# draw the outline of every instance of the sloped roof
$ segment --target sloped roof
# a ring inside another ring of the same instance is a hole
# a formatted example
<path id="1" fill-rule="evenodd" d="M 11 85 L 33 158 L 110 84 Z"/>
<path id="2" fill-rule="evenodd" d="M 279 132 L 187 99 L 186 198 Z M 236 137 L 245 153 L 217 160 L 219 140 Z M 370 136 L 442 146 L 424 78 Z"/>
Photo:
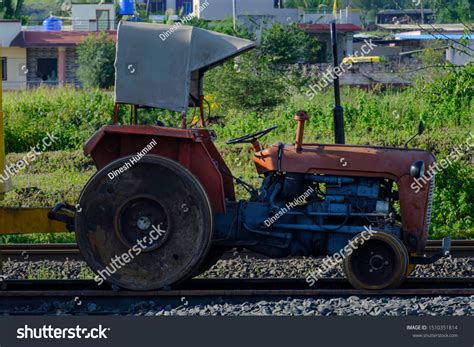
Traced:
<path id="1" fill-rule="evenodd" d="M 330 24 L 301 24 L 300 27 L 303 30 L 307 33 L 329 33 L 330 31 Z M 335 29 L 339 32 L 355 32 L 360 31 L 363 29 L 362 28 L 356 25 L 352 24 L 337 24 Z"/>
<path id="2" fill-rule="evenodd" d="M 26 48 L 31 47 L 50 47 L 71 46 L 75 46 L 85 40 L 88 35 L 98 35 L 100 32 L 74 31 L 21 31 L 15 38 L 9 46 Z M 106 31 L 107 37 L 111 40 L 116 41 L 116 33 L 115 29 L 110 31 Z"/>
<path id="3" fill-rule="evenodd" d="M 420 34 L 416 35 L 410 34 L 404 34 L 403 33 L 395 35 L 395 38 L 399 40 L 462 40 L 460 39 L 474 40 L 474 34 L 470 34 L 466 35 L 462 34 L 448 34 L 438 33 Z"/>

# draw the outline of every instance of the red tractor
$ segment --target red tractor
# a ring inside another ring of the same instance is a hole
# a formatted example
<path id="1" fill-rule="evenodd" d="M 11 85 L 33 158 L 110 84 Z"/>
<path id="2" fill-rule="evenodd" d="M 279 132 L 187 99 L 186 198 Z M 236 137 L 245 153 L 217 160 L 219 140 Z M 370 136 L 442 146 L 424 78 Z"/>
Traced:
<path id="1" fill-rule="evenodd" d="M 433 194 L 434 178 L 414 191 L 412 186 L 435 161 L 434 155 L 426 151 L 385 147 L 303 143 L 303 133 L 308 114 L 300 110 L 295 116 L 298 126 L 295 144 L 277 143 L 262 150 L 258 139 L 272 131 L 274 127 L 232 140 L 227 143 L 250 143 L 254 150 L 253 159 L 262 181 L 260 188 L 255 189 L 238 180 L 252 193 L 247 201 L 236 201 L 233 176 L 214 144 L 216 133 L 204 128 L 202 80 L 206 70 L 254 47 L 253 42 L 196 28 L 121 22 L 119 27 L 116 66 L 116 106 L 113 125 L 103 126 L 85 145 L 85 155 L 91 155 L 98 170 L 85 187 L 75 208 L 60 203 L 50 214 L 50 218 L 67 222 L 69 230 L 75 230 L 78 244 L 87 263 L 98 275 L 99 281 L 106 280 L 120 287 L 136 290 L 146 290 L 167 288 L 203 272 L 211 266 L 230 248 L 247 249 L 273 258 L 333 255 L 354 246 L 342 256 L 346 275 L 351 284 L 358 288 L 377 289 L 399 286 L 414 265 L 433 262 L 447 252 L 450 242 L 445 242 L 440 253 L 430 258 L 423 256 L 428 234 Z M 137 110 L 142 107 L 154 107 L 183 112 L 183 128 L 174 128 L 157 125 L 138 125 Z M 201 109 L 202 128 L 187 128 L 185 111 L 190 105 Z M 130 125 L 117 125 L 119 104 L 131 104 Z M 372 230 L 368 239 L 351 244 L 364 230 Z"/>

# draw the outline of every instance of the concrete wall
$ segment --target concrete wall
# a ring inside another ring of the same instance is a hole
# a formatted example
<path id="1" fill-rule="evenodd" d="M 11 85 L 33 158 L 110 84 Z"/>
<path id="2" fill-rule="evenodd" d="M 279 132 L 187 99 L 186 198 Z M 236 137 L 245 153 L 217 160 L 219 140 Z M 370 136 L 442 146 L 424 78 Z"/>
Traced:
<path id="1" fill-rule="evenodd" d="M 284 9 L 274 8 L 274 0 L 235 0 L 236 4 L 236 12 L 237 16 L 265 16 L 278 17 L 282 20 L 286 20 L 290 16 L 295 22 L 298 18 L 298 9 Z M 207 7 L 204 4 L 206 0 L 194 0 L 193 5 L 194 12 L 200 19 L 207 20 L 221 20 L 232 17 L 233 13 L 233 0 L 207 0 L 209 5 Z M 197 13 L 200 6 L 206 7 L 202 12 L 201 13 Z"/>
<path id="2" fill-rule="evenodd" d="M 109 29 L 115 29 L 115 8 L 114 4 L 73 4 L 72 6 L 73 30 L 82 31 L 94 31 L 102 28 L 108 23 L 99 23 L 95 22 L 97 18 L 96 17 L 96 10 L 105 10 L 109 11 Z"/>
<path id="3" fill-rule="evenodd" d="M 13 39 L 20 33 L 21 29 L 21 22 L 19 21 L 11 21 L 7 20 L 7 21 L 0 20 L 0 47 L 8 47 Z"/>
<path id="4" fill-rule="evenodd" d="M 455 65 L 465 65 L 471 62 L 474 62 L 474 57 L 469 49 L 458 44 L 454 44 L 454 45 L 446 50 L 446 60 L 450 62 Z M 470 40 L 468 43 L 468 46 L 471 50 L 474 49 L 474 40 Z M 471 55 L 465 54 L 467 53 L 471 53 Z"/>
<path id="5" fill-rule="evenodd" d="M 317 13 L 309 12 L 303 12 L 301 20 L 302 23 L 310 23 L 314 24 L 318 23 L 325 24 L 329 23 L 334 20 L 334 16 L 331 10 L 324 12 L 315 12 Z M 351 11 L 348 9 L 342 9 L 338 11 L 337 18 L 337 23 L 344 24 L 353 24 L 358 26 L 362 26 L 361 17 L 361 13 L 358 11 Z"/>
<path id="6" fill-rule="evenodd" d="M 175 14 L 177 9 L 176 8 L 176 0 L 166 0 L 166 10 Z"/>
<path id="7" fill-rule="evenodd" d="M 2 47 L 0 50 L 0 57 L 6 57 L 7 75 L 7 80 L 3 82 L 3 90 L 9 90 L 24 89 L 26 86 L 27 76 L 26 55 L 26 49 L 17 47 Z"/>

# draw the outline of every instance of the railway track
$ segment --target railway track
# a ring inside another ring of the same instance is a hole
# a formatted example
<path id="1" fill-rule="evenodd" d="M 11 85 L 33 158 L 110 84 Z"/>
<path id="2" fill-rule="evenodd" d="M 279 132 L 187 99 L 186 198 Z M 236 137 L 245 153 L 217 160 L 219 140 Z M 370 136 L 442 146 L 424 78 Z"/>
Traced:
<path id="1" fill-rule="evenodd" d="M 305 280 L 283 279 L 193 279 L 168 291 L 131 291 L 117 289 L 105 284 L 99 287 L 94 281 L 84 280 L 47 280 L 37 281 L 11 280 L 0 282 L 0 313 L 17 314 L 35 314 L 53 311 L 95 314 L 131 312 L 131 307 L 144 304 L 164 306 L 171 305 L 175 306 L 224 302 L 236 304 L 246 302 L 257 302 L 263 300 L 283 300 L 290 298 L 340 297 L 357 296 L 362 297 L 453 296 L 467 296 L 474 295 L 474 278 L 410 278 L 399 288 L 379 291 L 354 290 L 344 278 L 319 280 L 314 287 L 309 287 Z"/>
<path id="2" fill-rule="evenodd" d="M 26 261 L 48 260 L 65 261 L 66 259 L 73 260 L 83 260 L 82 256 L 76 244 L 8 244 L 0 245 L 0 253 L 4 259 L 10 259 L 14 261 Z M 454 257 L 474 257 L 474 240 L 453 240 L 451 246 L 451 255 Z M 237 256 L 245 257 L 246 256 L 256 258 L 265 258 L 264 256 L 245 250 L 240 252 L 230 251 L 224 254 L 223 259 L 231 259 Z M 429 240 L 426 249 L 427 255 L 435 253 L 441 246 L 441 240 Z"/>

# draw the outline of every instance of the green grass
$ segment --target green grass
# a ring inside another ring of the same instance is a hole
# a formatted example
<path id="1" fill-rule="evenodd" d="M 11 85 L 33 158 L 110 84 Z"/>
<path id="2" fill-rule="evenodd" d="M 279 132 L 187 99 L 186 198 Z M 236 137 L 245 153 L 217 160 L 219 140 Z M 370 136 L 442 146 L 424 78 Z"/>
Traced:
<path id="1" fill-rule="evenodd" d="M 72 151 L 45 152 L 34 161 L 23 171 L 12 177 L 13 190 L 5 194 L 4 200 L 0 202 L 0 206 L 15 207 L 53 207 L 59 202 L 66 202 L 70 204 L 75 204 L 83 187 L 96 170 L 91 160 L 83 155 L 82 151 Z M 0 236 L 0 243 L 26 243 L 30 242 L 41 243 L 57 242 L 62 243 L 75 242 L 75 237 L 73 233 L 47 233 L 49 234 L 19 235 L 8 235 Z M 7 163 L 15 163 L 24 155 L 12 153 L 7 155 Z"/>
<path id="2" fill-rule="evenodd" d="M 55 89 L 39 88 L 38 89 L 5 94 L 6 130 L 6 144 L 9 152 L 26 152 L 43 138 L 49 130 L 60 138 L 50 149 L 55 151 L 44 153 L 21 173 L 13 177 L 14 190 L 6 194 L 2 206 L 27 207 L 53 206 L 58 202 L 64 201 L 74 205 L 86 181 L 94 174 L 95 168 L 90 159 L 83 156 L 81 146 L 100 126 L 110 122 L 114 100 L 110 93 L 96 90 L 90 91 L 62 88 Z M 421 88 L 375 92 L 344 88 L 342 94 L 346 126 L 346 142 L 351 144 L 393 146 L 400 146 L 416 132 L 419 120 L 423 119 L 426 125 L 425 133 L 413 141 L 409 146 L 434 151 L 439 160 L 466 140 L 470 131 L 474 132 L 474 109 L 471 95 L 453 99 L 448 96 L 441 98 L 448 86 L 437 91 L 435 99 Z M 296 111 L 303 109 L 307 111 L 311 118 L 305 129 L 305 142 L 333 143 L 332 116 L 333 95 L 330 89 L 310 100 L 301 95 L 295 95 L 274 109 L 260 113 L 242 110 L 224 109 L 216 99 L 212 114 L 221 116 L 218 124 L 210 125 L 218 134 L 217 147 L 234 174 L 257 187 L 261 181 L 256 172 L 252 160 L 252 151 L 249 145 L 225 146 L 226 140 L 254 132 L 275 125 L 280 127 L 261 140 L 266 145 L 280 141 L 294 143 L 296 124 L 293 118 Z M 449 234 L 456 238 L 474 238 L 474 162 L 471 152 L 437 176 L 430 237 L 437 238 Z M 3 236 L 0 242 L 37 241 L 73 241 L 73 235 Z M 141 111 L 140 118 L 142 122 L 152 123 L 161 118 L 168 126 L 178 126 L 180 118 L 160 111 Z M 25 154 L 10 153 L 7 157 L 7 163 L 15 162 Z M 246 199 L 248 194 L 237 185 L 237 198 Z"/>

